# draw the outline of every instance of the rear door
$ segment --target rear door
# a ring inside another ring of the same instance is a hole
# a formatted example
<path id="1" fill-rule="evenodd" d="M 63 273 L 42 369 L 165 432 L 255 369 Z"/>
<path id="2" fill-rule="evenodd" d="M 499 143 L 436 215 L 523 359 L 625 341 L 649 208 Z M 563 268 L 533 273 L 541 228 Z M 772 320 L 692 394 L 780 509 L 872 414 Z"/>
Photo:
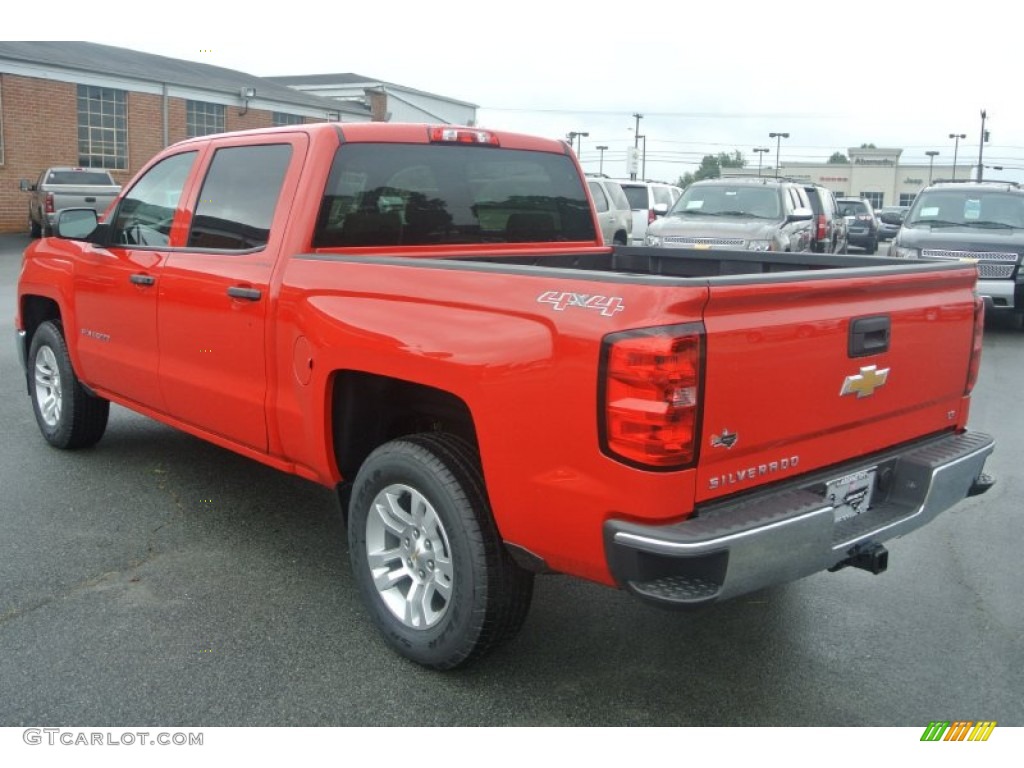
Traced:
<path id="1" fill-rule="evenodd" d="M 595 207 L 602 237 L 605 244 L 611 244 L 614 234 L 616 214 L 601 184 L 595 181 L 591 180 L 588 185 Z"/>
<path id="2" fill-rule="evenodd" d="M 270 297 L 270 279 L 308 144 L 305 133 L 214 140 L 190 205 L 193 214 L 185 247 L 168 255 L 161 283 L 159 313 L 160 387 L 169 414 L 201 428 L 260 451 L 267 451 L 265 404 L 267 389 L 266 322 Z"/>
<path id="3" fill-rule="evenodd" d="M 706 380 L 698 490 L 700 500 L 745 490 L 804 471 L 827 466 L 955 426 L 960 416 L 973 337 L 974 275 L 967 269 L 939 273 L 865 274 L 868 270 L 795 281 L 762 277 L 714 279 L 705 317 L 707 335 Z"/>

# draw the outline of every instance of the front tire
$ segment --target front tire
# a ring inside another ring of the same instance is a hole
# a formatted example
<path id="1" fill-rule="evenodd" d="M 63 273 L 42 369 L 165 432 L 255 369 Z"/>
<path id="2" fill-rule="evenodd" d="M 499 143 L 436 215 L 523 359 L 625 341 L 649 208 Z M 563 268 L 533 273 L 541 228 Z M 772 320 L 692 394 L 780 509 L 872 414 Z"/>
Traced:
<path id="1" fill-rule="evenodd" d="M 107 424 L 109 412 L 109 401 L 92 395 L 82 386 L 74 372 L 61 327 L 57 322 L 49 321 L 41 324 L 33 334 L 29 355 L 29 374 L 32 378 L 30 384 L 34 414 L 43 437 L 53 446 L 64 449 L 74 449 L 92 446 L 101 439 Z"/>
<path id="2" fill-rule="evenodd" d="M 532 597 L 533 575 L 516 565 L 503 547 L 489 509 L 478 459 L 470 445 L 448 433 L 431 433 L 405 437 L 380 446 L 366 460 L 357 474 L 350 504 L 348 526 L 351 566 L 363 603 L 387 642 L 404 657 L 434 669 L 451 669 L 479 658 L 516 633 L 523 623 Z"/>

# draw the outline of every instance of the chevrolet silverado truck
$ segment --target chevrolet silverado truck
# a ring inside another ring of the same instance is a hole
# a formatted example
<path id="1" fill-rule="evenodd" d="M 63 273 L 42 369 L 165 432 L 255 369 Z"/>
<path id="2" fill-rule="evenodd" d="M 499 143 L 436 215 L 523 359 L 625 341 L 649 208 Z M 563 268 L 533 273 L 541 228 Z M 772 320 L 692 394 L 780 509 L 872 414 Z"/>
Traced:
<path id="1" fill-rule="evenodd" d="M 29 231 L 32 238 L 51 235 L 54 221 L 58 213 L 67 208 L 91 208 L 102 214 L 117 197 L 121 189 L 106 170 L 77 167 L 52 167 L 43 171 L 35 183 L 22 179 L 20 183 L 21 191 L 30 193 L 28 208 Z"/>
<path id="2" fill-rule="evenodd" d="M 695 608 L 827 569 L 853 566 L 879 573 L 888 563 L 884 542 L 912 531 L 993 482 L 983 469 L 995 441 L 965 428 L 982 348 L 983 309 L 974 265 L 825 255 L 603 246 L 583 173 L 565 142 L 474 128 L 369 123 L 308 125 L 195 138 L 168 147 L 141 170 L 101 224 L 92 209 L 62 211 L 53 237 L 29 244 L 19 279 L 15 326 L 30 402 L 42 436 L 55 448 L 86 448 L 101 440 L 111 401 L 266 464 L 338 490 L 355 584 L 368 612 L 390 646 L 422 665 L 447 670 L 479 657 L 518 631 L 529 608 L 535 573 L 558 572 L 625 589 L 664 607 Z"/>

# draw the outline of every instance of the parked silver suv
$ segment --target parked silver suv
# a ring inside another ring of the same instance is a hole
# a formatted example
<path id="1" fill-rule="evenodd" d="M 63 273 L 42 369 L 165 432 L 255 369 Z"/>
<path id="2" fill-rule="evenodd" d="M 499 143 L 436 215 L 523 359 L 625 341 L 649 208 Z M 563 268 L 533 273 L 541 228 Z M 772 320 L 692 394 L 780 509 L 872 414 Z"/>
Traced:
<path id="1" fill-rule="evenodd" d="M 813 241 L 812 221 L 813 212 L 802 184 L 769 178 L 730 177 L 696 182 L 690 185 L 668 213 L 648 228 L 646 244 L 650 246 L 690 248 L 768 251 L 810 251 Z"/>
<path id="2" fill-rule="evenodd" d="M 588 175 L 587 182 L 595 207 L 603 239 L 605 244 L 624 245 L 629 244 L 629 238 L 633 225 L 633 219 L 630 203 L 618 182 L 605 177 Z"/>
<path id="3" fill-rule="evenodd" d="M 682 188 L 665 183 L 639 180 L 621 180 L 616 180 L 623 190 L 629 200 L 632 211 L 633 225 L 629 245 L 643 245 L 649 225 L 669 210 L 682 193 Z"/>

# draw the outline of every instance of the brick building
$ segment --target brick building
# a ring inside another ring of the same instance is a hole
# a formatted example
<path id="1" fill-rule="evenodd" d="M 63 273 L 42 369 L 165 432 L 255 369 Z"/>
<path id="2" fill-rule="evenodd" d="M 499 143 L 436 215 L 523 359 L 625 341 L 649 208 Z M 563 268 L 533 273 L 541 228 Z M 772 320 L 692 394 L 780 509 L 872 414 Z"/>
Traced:
<path id="1" fill-rule="evenodd" d="M 108 168 L 119 183 L 126 183 L 151 157 L 167 145 L 192 136 L 299 122 L 334 120 L 346 122 L 371 120 L 371 107 L 365 102 L 331 100 L 242 72 L 114 47 L 81 42 L 0 42 L 0 232 L 27 231 L 27 196 L 19 191 L 19 179 L 35 180 L 43 169 L 57 164 Z"/>

